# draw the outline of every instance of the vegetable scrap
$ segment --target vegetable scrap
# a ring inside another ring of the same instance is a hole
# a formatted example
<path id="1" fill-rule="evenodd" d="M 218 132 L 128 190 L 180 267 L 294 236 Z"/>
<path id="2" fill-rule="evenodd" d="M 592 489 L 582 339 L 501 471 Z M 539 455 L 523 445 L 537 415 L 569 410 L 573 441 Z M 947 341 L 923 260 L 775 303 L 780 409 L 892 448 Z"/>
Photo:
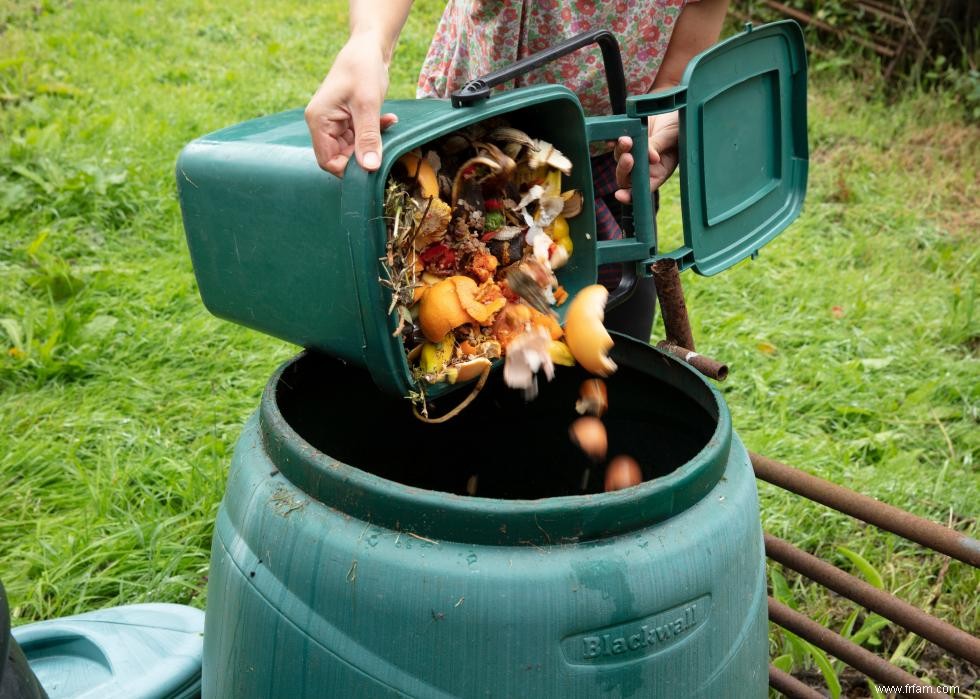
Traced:
<path id="1" fill-rule="evenodd" d="M 584 416 L 575 420 L 570 427 L 569 432 L 571 440 L 590 458 L 597 463 L 605 459 L 608 447 L 607 433 L 603 423 L 598 417 Z"/>
<path id="2" fill-rule="evenodd" d="M 604 482 L 604 491 L 609 492 L 629 488 L 639 484 L 643 481 L 642 471 L 636 460 L 627 455 L 619 455 L 608 464 Z"/>
<path id="3" fill-rule="evenodd" d="M 608 449 L 608 440 L 604 424 L 601 419 L 609 407 L 607 386 L 601 379 L 594 378 L 585 380 L 580 386 L 579 397 L 575 404 L 575 411 L 583 416 L 573 421 L 569 429 L 569 438 L 595 463 L 600 463 L 605 459 Z M 642 468 L 634 458 L 624 453 L 611 459 L 605 467 L 604 490 L 608 492 L 630 488 L 643 482 Z M 588 485 L 591 469 L 587 468 L 583 471 L 580 489 L 584 492 Z"/>
<path id="4" fill-rule="evenodd" d="M 576 353 L 565 341 L 566 332 L 559 324 L 555 309 L 568 299 L 554 272 L 567 264 L 574 250 L 567 220 L 581 213 L 583 200 L 578 190 L 562 190 L 562 177 L 571 174 L 573 163 L 549 142 L 535 138 L 499 120 L 490 120 L 453 133 L 400 157 L 388 180 L 384 209 L 389 228 L 382 283 L 393 291 L 389 313 L 396 315 L 395 336 L 401 336 L 425 415 L 424 388 L 444 381 L 452 384 L 470 381 L 486 375 L 493 360 L 503 358 L 506 385 L 523 390 L 528 401 L 536 396 L 539 373 L 551 381 L 556 365 L 574 365 Z"/>

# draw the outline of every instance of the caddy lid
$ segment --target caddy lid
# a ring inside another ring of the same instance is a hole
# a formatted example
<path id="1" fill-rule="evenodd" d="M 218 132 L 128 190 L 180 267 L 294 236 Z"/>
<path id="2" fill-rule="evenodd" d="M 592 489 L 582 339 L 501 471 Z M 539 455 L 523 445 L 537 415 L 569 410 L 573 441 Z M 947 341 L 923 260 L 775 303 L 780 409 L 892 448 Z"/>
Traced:
<path id="1" fill-rule="evenodd" d="M 699 54 L 689 63 L 679 86 L 662 92 L 627 98 L 627 114 L 642 117 L 679 110 L 679 170 L 685 246 L 656 257 L 676 259 L 681 269 L 692 268 L 701 275 L 713 275 L 754 254 L 795 220 L 801 211 L 807 183 L 808 159 L 806 115 L 806 58 L 801 28 L 795 21 L 783 21 L 756 28 L 746 24 L 746 31 Z"/>

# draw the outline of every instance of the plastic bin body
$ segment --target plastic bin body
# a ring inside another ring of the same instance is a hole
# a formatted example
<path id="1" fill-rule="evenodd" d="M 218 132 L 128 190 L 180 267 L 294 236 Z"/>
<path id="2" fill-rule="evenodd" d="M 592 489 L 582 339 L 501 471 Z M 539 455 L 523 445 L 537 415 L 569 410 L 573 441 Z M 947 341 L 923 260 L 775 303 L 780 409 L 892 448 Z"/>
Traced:
<path id="1" fill-rule="evenodd" d="M 572 495 L 586 463 L 565 436 L 581 373 L 565 367 L 536 401 L 526 405 L 492 378 L 485 396 L 442 430 L 413 421 L 404 402 L 378 395 L 366 373 L 309 353 L 279 369 L 238 443 L 214 537 L 205 636 L 204 699 L 267 697 L 766 697 L 768 656 L 763 545 L 753 471 L 721 396 L 691 369 L 651 348 L 618 336 L 614 356 L 621 369 L 610 379 L 609 453 L 632 453 L 643 465 L 647 483 L 621 492 Z M 513 428 L 510 441 L 482 430 L 489 414 Z M 478 498 L 462 494 L 472 472 L 479 473 Z M 601 468 L 593 467 L 589 489 L 602 480 Z M 549 490 L 563 496 L 529 499 Z"/>

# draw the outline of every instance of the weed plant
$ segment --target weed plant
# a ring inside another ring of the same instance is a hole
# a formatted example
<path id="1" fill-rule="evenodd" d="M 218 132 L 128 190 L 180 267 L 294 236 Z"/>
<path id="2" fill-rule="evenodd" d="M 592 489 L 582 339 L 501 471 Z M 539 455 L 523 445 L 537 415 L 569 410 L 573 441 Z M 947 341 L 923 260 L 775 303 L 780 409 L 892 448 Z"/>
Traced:
<path id="1" fill-rule="evenodd" d="M 137 2 L 2 1 L 0 5 L 0 496 L 0 565 L 17 624 L 119 604 L 155 600 L 205 605 L 210 535 L 235 439 L 274 367 L 297 349 L 209 316 L 197 295 L 176 202 L 173 168 L 178 149 L 196 136 L 245 119 L 305 104 L 346 35 L 345 3 Z M 915 92 L 890 105 L 825 69 L 810 84 L 811 179 L 804 215 L 756 259 L 710 279 L 685 274 L 698 349 L 729 362 L 733 373 L 723 387 L 739 433 L 750 448 L 962 531 L 977 536 L 980 311 L 975 308 L 979 261 L 978 134 L 954 106 Z M 979 572 L 765 484 L 760 486 L 764 528 L 968 630 L 980 629 Z M 924 644 L 774 565 L 773 592 L 811 616 L 914 670 L 921 661 L 934 677 L 954 667 Z M 442 3 L 419 0 L 392 66 L 392 97 L 409 97 Z M 773 656 L 786 668 L 822 670 L 831 688 L 841 668 L 773 629 Z M 676 178 L 666 187 L 660 224 L 665 245 L 681 237 Z"/>

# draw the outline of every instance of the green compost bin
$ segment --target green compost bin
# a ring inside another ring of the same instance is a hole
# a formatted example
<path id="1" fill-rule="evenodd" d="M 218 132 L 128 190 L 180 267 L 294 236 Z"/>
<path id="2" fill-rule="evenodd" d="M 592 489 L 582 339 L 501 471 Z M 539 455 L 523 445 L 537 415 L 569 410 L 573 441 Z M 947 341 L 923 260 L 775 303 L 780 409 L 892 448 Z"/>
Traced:
<path id="1" fill-rule="evenodd" d="M 376 172 L 363 171 L 352 159 L 342 180 L 318 169 L 301 109 L 249 121 L 199 138 L 182 150 L 176 169 L 178 191 L 191 259 L 204 304 L 216 315 L 368 369 L 375 384 L 386 393 L 405 396 L 416 389 L 400 338 L 394 335 L 397 317 L 388 313 L 392 293 L 380 283 L 387 234 L 382 205 L 387 176 L 401 155 L 448 133 L 494 117 L 505 117 L 511 124 L 556 145 L 575 165 L 561 187 L 583 192 L 583 213 L 568 221 L 575 252 L 557 277 L 570 296 L 596 281 L 598 264 L 623 263 L 632 268 L 630 277 L 649 275 L 650 263 L 667 256 L 703 275 L 715 274 L 756 253 L 798 216 L 807 184 L 806 63 L 801 31 L 794 22 L 780 22 L 743 32 L 692 59 L 679 86 L 668 92 L 622 98 L 623 114 L 587 118 L 574 94 L 561 85 L 543 85 L 506 91 L 464 107 L 437 99 L 388 101 L 383 110 L 397 113 L 400 121 L 385 132 L 382 164 Z M 680 114 L 679 171 L 685 238 L 678 250 L 658 251 L 649 196 L 633 196 L 634 237 L 597 242 L 589 148 L 592 143 L 631 135 L 635 146 L 634 191 L 648 190 L 647 116 L 676 110 Z M 433 398 L 460 387 L 442 383 L 426 389 Z"/>
<path id="2" fill-rule="evenodd" d="M 602 493 L 602 468 L 590 464 L 566 436 L 583 371 L 564 367 L 530 404 L 493 374 L 480 400 L 446 425 L 425 425 L 409 415 L 402 399 L 378 393 L 367 372 L 315 353 L 303 354 L 277 370 L 238 442 L 213 541 L 204 642 L 203 695 L 205 699 L 463 697 L 594 699 L 598 697 L 766 697 L 768 652 L 764 554 L 753 470 L 720 394 L 691 368 L 654 348 L 619 335 L 612 355 L 620 368 L 608 381 L 610 454 L 631 453 L 643 466 L 646 483 L 620 492 Z M 475 475 L 476 496 L 466 495 Z"/>

